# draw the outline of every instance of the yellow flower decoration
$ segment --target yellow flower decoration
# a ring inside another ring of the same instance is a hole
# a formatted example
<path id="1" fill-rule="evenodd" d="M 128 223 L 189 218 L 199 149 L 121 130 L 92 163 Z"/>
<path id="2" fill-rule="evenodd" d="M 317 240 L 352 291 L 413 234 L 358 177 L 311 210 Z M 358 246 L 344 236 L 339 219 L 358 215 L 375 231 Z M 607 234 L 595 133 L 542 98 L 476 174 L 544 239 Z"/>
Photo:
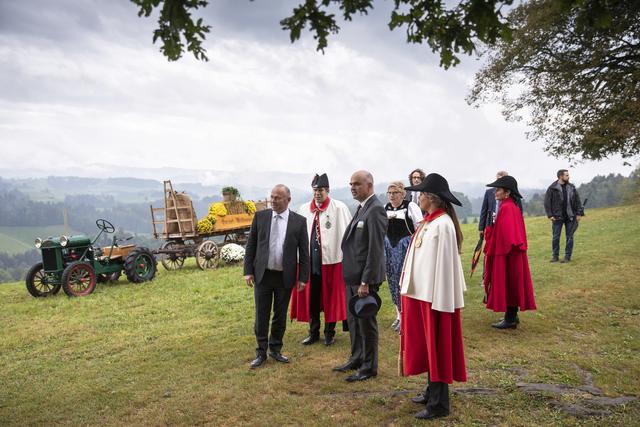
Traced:
<path id="1" fill-rule="evenodd" d="M 218 216 L 223 217 L 227 215 L 227 211 L 223 202 L 216 202 L 216 203 L 212 203 L 209 207 L 209 216 Z"/>
<path id="2" fill-rule="evenodd" d="M 202 234 L 211 233 L 213 230 L 215 222 L 215 218 L 213 218 L 213 222 L 210 217 L 210 215 L 199 220 L 197 224 L 197 231 Z"/>
<path id="3" fill-rule="evenodd" d="M 256 210 L 256 206 L 254 202 L 250 200 L 244 202 L 246 211 L 249 215 L 251 215 L 255 214 Z"/>

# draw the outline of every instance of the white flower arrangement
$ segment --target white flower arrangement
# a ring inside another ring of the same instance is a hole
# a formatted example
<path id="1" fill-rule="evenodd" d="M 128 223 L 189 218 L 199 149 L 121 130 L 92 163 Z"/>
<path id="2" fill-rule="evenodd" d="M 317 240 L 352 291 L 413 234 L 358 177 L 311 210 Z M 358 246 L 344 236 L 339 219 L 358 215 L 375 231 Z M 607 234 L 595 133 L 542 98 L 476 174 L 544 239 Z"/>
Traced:
<path id="1" fill-rule="evenodd" d="M 222 260 L 226 263 L 233 263 L 238 262 L 243 260 L 245 255 L 245 249 L 241 246 L 234 243 L 230 243 L 223 246 L 220 252 L 220 256 Z"/>

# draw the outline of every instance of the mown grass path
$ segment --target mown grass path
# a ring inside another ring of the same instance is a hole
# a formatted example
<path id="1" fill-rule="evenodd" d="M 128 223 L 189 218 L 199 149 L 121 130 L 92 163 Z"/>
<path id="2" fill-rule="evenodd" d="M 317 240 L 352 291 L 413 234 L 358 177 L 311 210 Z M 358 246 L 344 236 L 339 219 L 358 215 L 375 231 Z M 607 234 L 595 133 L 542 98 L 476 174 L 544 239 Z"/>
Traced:
<path id="1" fill-rule="evenodd" d="M 330 368 L 348 357 L 348 334 L 339 332 L 334 347 L 300 345 L 306 334 L 306 324 L 289 323 L 283 351 L 293 362 L 283 366 L 272 361 L 254 372 L 247 367 L 254 354 L 252 291 L 243 284 L 240 267 L 228 267 L 202 273 L 190 262 L 179 272 L 160 271 L 156 281 L 138 286 L 124 282 L 100 286 L 90 297 L 70 299 L 63 295 L 44 299 L 31 298 L 22 284 L 0 285 L 0 425 L 90 424 L 95 425 L 201 425 L 417 425 L 412 416 L 420 408 L 408 400 L 425 383 L 425 377 L 397 377 L 398 336 L 388 327 L 394 317 L 387 286 L 382 287 L 383 306 L 379 319 L 381 333 L 379 378 L 358 384 L 348 384 Z M 462 314 L 469 382 L 453 384 L 452 415 L 434 425 L 639 425 L 640 403 L 637 398 L 615 406 L 601 406 L 603 417 L 575 417 L 561 408 L 597 403 L 597 395 L 578 388 L 590 381 L 608 397 L 640 396 L 640 205 L 588 211 L 577 233 L 573 262 L 566 265 L 549 263 L 551 227 L 546 218 L 527 218 L 530 262 L 539 311 L 520 314 L 521 324 L 516 331 L 496 331 L 489 325 L 500 316 L 483 309 L 479 276 L 468 279 L 469 260 L 478 236 L 473 225 L 465 226 L 464 267 L 467 272 L 466 307 Z M 522 383 L 561 384 L 562 395 L 551 391 L 527 393 Z M 469 388 L 481 388 L 477 393 L 467 392 Z"/>

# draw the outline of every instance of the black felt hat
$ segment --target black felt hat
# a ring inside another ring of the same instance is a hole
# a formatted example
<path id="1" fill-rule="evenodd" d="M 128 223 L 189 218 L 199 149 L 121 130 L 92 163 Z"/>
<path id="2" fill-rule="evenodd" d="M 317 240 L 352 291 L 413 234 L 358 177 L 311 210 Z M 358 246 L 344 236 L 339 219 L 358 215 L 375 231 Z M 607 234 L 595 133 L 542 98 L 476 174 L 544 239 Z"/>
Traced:
<path id="1" fill-rule="evenodd" d="M 316 174 L 313 179 L 311 184 L 312 188 L 329 188 L 329 181 L 326 173 L 325 173 L 321 175 Z"/>
<path id="2" fill-rule="evenodd" d="M 519 198 L 522 198 L 522 195 L 519 193 L 516 179 L 513 177 L 508 175 L 499 178 L 495 181 L 491 183 L 486 185 L 487 187 L 502 188 L 510 190 L 511 194 Z"/>
<path id="3" fill-rule="evenodd" d="M 377 293 L 371 293 L 365 297 L 360 298 L 357 294 L 352 297 L 349 302 L 349 310 L 353 316 L 360 318 L 368 318 L 376 315 L 379 310 L 381 306 L 382 301 Z"/>
<path id="4" fill-rule="evenodd" d="M 437 173 L 429 173 L 421 183 L 414 186 L 405 187 L 405 190 L 422 192 L 435 194 L 441 198 L 459 206 L 462 206 L 461 202 L 451 193 L 447 180 Z"/>

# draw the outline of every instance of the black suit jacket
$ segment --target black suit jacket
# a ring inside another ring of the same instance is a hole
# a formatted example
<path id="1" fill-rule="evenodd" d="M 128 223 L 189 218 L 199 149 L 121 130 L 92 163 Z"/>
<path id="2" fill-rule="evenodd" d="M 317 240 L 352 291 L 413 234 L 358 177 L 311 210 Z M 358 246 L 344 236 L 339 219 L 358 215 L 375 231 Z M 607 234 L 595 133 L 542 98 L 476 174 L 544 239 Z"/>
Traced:
<path id="1" fill-rule="evenodd" d="M 290 210 L 287 225 L 283 250 L 283 281 L 285 288 L 291 289 L 297 281 L 308 282 L 309 276 L 309 243 L 306 222 L 306 218 Z M 268 263 L 269 253 L 269 244 L 272 216 L 272 209 L 255 212 L 246 247 L 244 263 L 244 275 L 254 275 L 256 286 L 261 283 Z"/>
<path id="2" fill-rule="evenodd" d="M 369 284 L 380 284 L 385 278 L 385 265 L 384 242 L 388 221 L 386 211 L 378 198 L 374 194 L 353 218 L 343 237 L 341 246 L 343 253 L 343 277 L 346 284 L 352 286 L 359 285 L 363 282 Z"/>

